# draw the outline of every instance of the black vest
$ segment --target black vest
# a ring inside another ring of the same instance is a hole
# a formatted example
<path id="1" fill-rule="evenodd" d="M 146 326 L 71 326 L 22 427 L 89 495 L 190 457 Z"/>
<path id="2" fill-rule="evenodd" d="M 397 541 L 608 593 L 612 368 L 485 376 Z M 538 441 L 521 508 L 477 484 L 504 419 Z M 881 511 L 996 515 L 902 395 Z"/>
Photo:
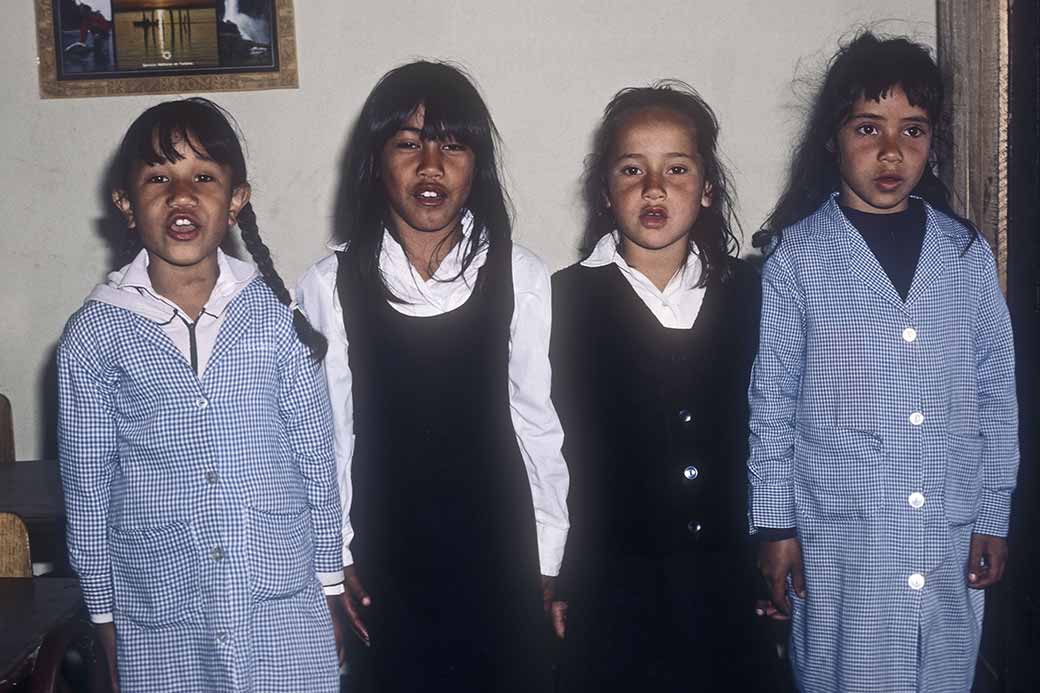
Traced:
<path id="1" fill-rule="evenodd" d="M 758 273 L 744 262 L 733 260 L 729 279 L 710 283 L 692 329 L 664 329 L 614 265 L 592 268 L 574 265 L 553 276 L 553 397 L 566 433 L 564 453 L 571 471 L 571 527 L 564 569 L 591 579 L 613 557 L 628 555 L 655 557 L 686 551 L 725 551 L 746 545 L 747 391 L 750 369 L 757 347 L 760 292 Z"/>

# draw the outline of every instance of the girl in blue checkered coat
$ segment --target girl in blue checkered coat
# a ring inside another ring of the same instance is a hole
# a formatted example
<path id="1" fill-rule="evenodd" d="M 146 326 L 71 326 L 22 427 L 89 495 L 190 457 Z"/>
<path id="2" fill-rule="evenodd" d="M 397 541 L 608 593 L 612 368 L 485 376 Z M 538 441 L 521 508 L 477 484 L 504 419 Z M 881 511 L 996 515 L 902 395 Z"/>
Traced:
<path id="1" fill-rule="evenodd" d="M 840 51 L 832 62 L 793 164 L 791 183 L 767 223 L 764 236 L 772 251 L 764 265 L 761 340 L 751 384 L 750 520 L 760 540 L 759 565 L 771 589 L 773 609 L 792 620 L 790 654 L 798 687 L 804 692 L 863 691 L 952 693 L 971 690 L 983 614 L 983 589 L 1000 580 L 1006 560 L 1009 508 L 1018 465 L 1017 419 L 1011 327 L 989 248 L 971 224 L 951 212 L 945 189 L 933 173 L 944 91 L 939 71 L 926 48 L 903 39 L 881 40 L 866 32 Z"/>
<path id="2" fill-rule="evenodd" d="M 128 265 L 108 277 L 70 319 L 59 346 L 60 457 L 67 512 L 69 550 L 96 633 L 107 654 L 113 682 L 121 691 L 333 691 L 339 688 L 333 624 L 322 586 L 342 592 L 340 506 L 335 482 L 330 412 L 320 366 L 326 342 L 290 304 L 289 296 L 258 233 L 241 145 L 226 113 L 210 101 L 193 99 L 160 104 L 143 113 L 130 127 L 116 159 L 112 199 L 126 220 L 132 248 L 143 247 Z M 257 268 L 224 255 L 219 246 L 236 222 Z"/>

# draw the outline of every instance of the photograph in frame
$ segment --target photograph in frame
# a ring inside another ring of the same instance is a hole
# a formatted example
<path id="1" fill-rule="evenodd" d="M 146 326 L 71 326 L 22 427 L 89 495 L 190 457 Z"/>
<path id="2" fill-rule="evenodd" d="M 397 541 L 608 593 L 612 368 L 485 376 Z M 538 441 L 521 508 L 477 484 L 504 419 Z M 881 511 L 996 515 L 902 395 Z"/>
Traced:
<path id="1" fill-rule="evenodd" d="M 294 88 L 298 85 L 292 0 L 36 0 L 41 96 L 46 98 L 285 88 Z"/>

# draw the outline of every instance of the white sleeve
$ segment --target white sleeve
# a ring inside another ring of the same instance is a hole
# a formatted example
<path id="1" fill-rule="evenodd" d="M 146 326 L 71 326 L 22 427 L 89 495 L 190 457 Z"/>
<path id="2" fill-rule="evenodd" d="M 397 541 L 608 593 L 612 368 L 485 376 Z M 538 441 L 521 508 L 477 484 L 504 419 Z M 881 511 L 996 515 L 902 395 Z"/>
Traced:
<path id="1" fill-rule="evenodd" d="M 333 255 L 324 259 L 308 270 L 300 280 L 296 288 L 296 301 L 314 327 L 328 339 L 328 350 L 323 363 L 323 369 L 331 402 L 334 430 L 334 446 L 336 465 L 336 474 L 342 508 L 343 566 L 351 565 L 354 561 L 349 549 L 353 536 L 350 515 L 352 494 L 351 465 L 354 443 L 353 420 L 352 379 L 348 359 L 348 344 L 336 287 L 337 257 Z"/>
<path id="2" fill-rule="evenodd" d="M 569 525 L 567 502 L 569 475 L 562 453 L 563 431 L 551 399 L 551 372 L 549 358 L 549 345 L 551 325 L 551 288 L 548 271 L 542 261 L 526 250 L 514 246 L 513 261 L 513 277 L 515 304 L 511 325 L 509 368 L 509 390 L 512 420 L 530 483 L 536 522 L 541 574 L 549 576 L 558 575 L 563 556 Z"/>

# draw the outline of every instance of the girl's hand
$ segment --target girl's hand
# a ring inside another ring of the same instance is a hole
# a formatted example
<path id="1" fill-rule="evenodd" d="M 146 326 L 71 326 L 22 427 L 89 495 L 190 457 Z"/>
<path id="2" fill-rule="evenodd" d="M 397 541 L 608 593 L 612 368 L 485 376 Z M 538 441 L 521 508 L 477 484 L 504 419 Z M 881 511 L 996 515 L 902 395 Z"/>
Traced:
<path id="1" fill-rule="evenodd" d="M 967 569 L 967 579 L 970 587 L 976 589 L 984 589 L 994 585 L 1001 580 L 1006 566 L 1008 551 L 1007 541 L 1003 538 L 984 534 L 973 534 L 971 539 Z"/>
<path id="2" fill-rule="evenodd" d="M 776 621 L 785 621 L 790 618 L 775 607 L 770 599 L 761 599 L 755 601 L 754 609 L 756 616 L 767 618 Z"/>
<path id="3" fill-rule="evenodd" d="M 552 627 L 554 632 L 558 638 L 563 639 L 565 635 L 566 625 L 566 614 L 568 606 L 567 601 L 555 600 L 556 590 L 556 578 L 551 576 L 541 575 L 542 584 L 543 610 L 546 615 L 550 617 Z"/>
<path id="4" fill-rule="evenodd" d="M 361 614 L 361 607 L 367 608 L 373 603 L 371 598 L 361 583 L 354 565 L 344 567 L 345 585 L 345 592 L 340 597 L 350 625 L 357 636 L 363 641 L 366 646 L 371 646 L 370 637 Z"/>
<path id="5" fill-rule="evenodd" d="M 791 606 L 786 594 L 786 579 L 790 575 L 794 591 L 799 597 L 804 599 L 806 595 L 801 548 L 797 537 L 775 541 L 761 541 L 758 548 L 758 567 L 767 584 L 773 606 L 785 616 L 791 616 Z"/>
<path id="6" fill-rule="evenodd" d="M 114 623 L 108 622 L 109 623 L 94 624 L 94 633 L 98 643 L 103 651 L 108 670 L 111 687 L 113 693 L 119 693 L 119 688 L 118 675 L 116 661 L 116 632 Z"/>
<path id="7" fill-rule="evenodd" d="M 349 623 L 342 602 L 341 595 L 326 595 L 327 605 L 329 609 L 334 633 L 338 662 L 341 668 L 346 658 L 346 633 Z"/>
<path id="8" fill-rule="evenodd" d="M 566 632 L 566 621 L 568 606 L 568 602 L 557 600 L 551 603 L 550 610 L 551 621 L 553 630 L 557 638 L 564 639 Z"/>

